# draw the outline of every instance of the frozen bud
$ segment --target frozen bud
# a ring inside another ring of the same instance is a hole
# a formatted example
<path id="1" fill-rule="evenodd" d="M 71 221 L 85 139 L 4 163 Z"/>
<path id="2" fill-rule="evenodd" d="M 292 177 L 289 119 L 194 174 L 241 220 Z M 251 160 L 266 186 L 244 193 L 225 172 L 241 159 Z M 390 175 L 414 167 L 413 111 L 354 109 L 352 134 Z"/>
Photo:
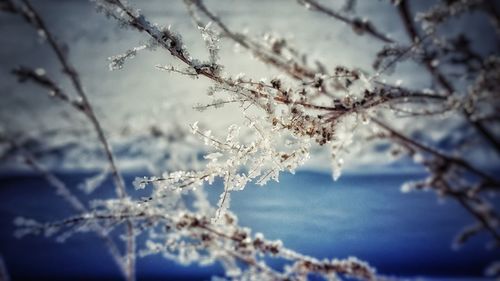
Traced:
<path id="1" fill-rule="evenodd" d="M 133 182 L 133 186 L 137 189 L 144 189 L 146 187 L 148 179 L 145 177 L 139 178 L 141 177 L 136 177 Z"/>
<path id="2" fill-rule="evenodd" d="M 197 120 L 196 122 L 191 125 L 190 124 L 191 130 L 191 131 L 194 135 L 195 134 L 197 133 L 199 129 L 198 124 L 199 123 Z"/>
<path id="3" fill-rule="evenodd" d="M 416 163 L 420 164 L 424 162 L 424 156 L 422 154 L 418 153 L 414 153 L 413 156 L 413 161 Z"/>
<path id="4" fill-rule="evenodd" d="M 239 82 L 243 80 L 245 77 L 246 76 L 245 73 L 239 73 L 235 78 L 235 80 Z"/>
<path id="5" fill-rule="evenodd" d="M 41 68 L 36 68 L 34 72 L 35 72 L 36 75 L 41 76 L 45 76 L 46 74 L 46 73 L 45 69 Z"/>

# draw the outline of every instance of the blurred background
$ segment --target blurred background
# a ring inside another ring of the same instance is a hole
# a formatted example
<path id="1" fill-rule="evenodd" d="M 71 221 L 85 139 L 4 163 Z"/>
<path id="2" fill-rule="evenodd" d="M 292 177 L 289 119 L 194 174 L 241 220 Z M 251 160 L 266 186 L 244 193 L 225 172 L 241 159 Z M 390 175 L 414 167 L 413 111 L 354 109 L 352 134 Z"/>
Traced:
<path id="1" fill-rule="evenodd" d="M 321 147 L 314 147 L 310 160 L 294 175 L 284 174 L 279 183 L 271 183 L 263 187 L 251 186 L 233 195 L 232 207 L 243 226 L 247 226 L 271 239 L 281 239 L 288 248 L 319 258 L 341 258 L 355 256 L 372 264 L 381 274 L 397 277 L 436 279 L 482 279 L 485 268 L 500 257 L 500 251 L 487 249 L 487 235 L 477 237 L 459 249 L 452 248 L 453 239 L 460 229 L 474 221 L 457 203 L 438 198 L 431 192 L 404 194 L 399 191 L 402 183 L 423 178 L 426 172 L 407 158 L 393 162 L 384 146 L 358 145 L 348 151 L 343 177 L 333 182 L 331 175 L 330 153 Z M 200 112 L 193 109 L 197 104 L 210 101 L 206 94 L 209 81 L 159 71 L 154 65 L 177 64 L 168 53 L 161 50 L 141 52 L 120 70 L 109 71 L 108 58 L 145 43 L 147 38 L 134 30 L 126 29 L 96 10 L 92 2 L 80 0 L 40 0 L 33 3 L 57 37 L 68 45 L 70 58 L 80 74 L 91 101 L 110 139 L 129 188 L 135 176 L 156 175 L 166 171 L 199 167 L 198 161 L 208 148 L 189 133 L 189 124 L 198 121 L 216 134 L 225 132 L 230 124 L 243 122 L 236 105 Z M 60 176 L 83 200 L 111 197 L 110 177 L 92 196 L 80 191 L 85 179 L 102 173 L 105 162 L 94 134 L 82 115 L 74 112 L 70 107 L 50 98 L 38 86 L 28 83 L 20 85 L 10 71 L 20 65 L 42 68 L 65 87 L 69 87 L 51 50 L 22 19 L 14 15 L 0 14 L 0 74 L 0 128 L 2 132 L 26 138 L 45 166 Z M 12 280 L 115 280 L 120 274 L 99 239 L 91 235 L 78 235 L 61 244 L 42 237 L 13 238 L 13 219 L 18 216 L 33 217 L 40 220 L 53 220 L 71 215 L 68 208 L 41 177 L 31 172 L 21 163 L 10 159 L 0 163 L 0 254 Z M 286 0 L 210 0 L 205 4 L 234 29 L 259 38 L 271 33 L 282 37 L 309 56 L 333 66 L 340 65 L 371 71 L 373 59 L 383 45 L 366 36 L 357 36 L 348 27 L 325 16 L 308 11 L 294 1 Z M 153 22 L 171 27 L 182 35 L 191 55 L 206 58 L 208 52 L 182 1 L 129 1 Z M 222 267 L 181 266 L 156 255 L 137 260 L 138 280 L 205 280 L 216 274 L 223 275 Z M 281 75 L 278 71 L 261 63 L 231 41 L 221 39 L 221 63 L 229 74 L 243 73 L 257 80 Z M 371 21 L 399 42 L 408 41 L 390 1 L 358 1 L 355 12 Z M 447 32 L 469 32 L 477 52 L 498 52 L 500 43 L 488 21 L 476 14 L 467 14 L 465 19 L 449 23 Z M 384 77 L 391 83 L 398 81 L 409 87 L 432 87 L 431 78 L 416 64 L 401 63 L 394 74 Z M 428 140 L 446 147 L 451 140 L 442 133 L 443 123 L 402 119 L 394 122 L 396 126 L 403 127 L 411 123 L 415 131 L 426 128 Z M 479 150 L 473 155 L 467 155 L 468 159 L 490 171 L 500 171 L 498 155 Z M 454 138 L 465 138 L 472 133 L 462 129 L 459 122 L 447 120 L 445 130 L 453 131 Z M 436 1 L 412 1 L 414 11 L 429 8 Z M 221 190 L 221 182 L 207 188 L 214 203 Z M 343 1 L 321 1 L 333 9 L 342 9 Z"/>

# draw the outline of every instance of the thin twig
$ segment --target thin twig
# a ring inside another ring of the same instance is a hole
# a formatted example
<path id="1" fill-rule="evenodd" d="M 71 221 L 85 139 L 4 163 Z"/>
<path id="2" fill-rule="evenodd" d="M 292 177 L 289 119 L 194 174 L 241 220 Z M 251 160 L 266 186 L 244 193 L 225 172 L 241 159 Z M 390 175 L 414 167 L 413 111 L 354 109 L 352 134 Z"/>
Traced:
<path id="1" fill-rule="evenodd" d="M 117 195 L 121 198 L 126 198 L 126 191 L 123 178 L 117 167 L 111 148 L 100 123 L 92 107 L 84 90 L 78 73 L 70 63 L 63 48 L 56 40 L 54 36 L 47 27 L 44 21 L 28 0 L 21 0 L 24 4 L 22 13 L 34 27 L 43 32 L 50 46 L 55 53 L 58 60 L 63 68 L 63 72 L 67 75 L 80 99 L 85 115 L 88 117 L 96 132 L 99 140 L 104 148 L 105 154 L 110 166 L 111 173 L 115 184 Z M 127 280 L 131 281 L 135 280 L 135 252 L 130 252 L 135 250 L 135 238 L 133 235 L 133 227 L 131 223 L 127 223 L 127 251 L 126 255 L 127 263 Z"/>
<path id="2" fill-rule="evenodd" d="M 34 171 L 43 176 L 48 183 L 56 189 L 56 194 L 60 196 L 71 205 L 74 210 L 80 213 L 85 213 L 89 211 L 85 206 L 71 191 L 62 180 L 42 166 L 31 153 L 16 142 L 12 140 L 8 139 L 9 143 L 20 152 L 24 159 L 26 164 Z M 102 227 L 96 223 L 96 232 L 106 245 L 113 259 L 118 266 L 121 272 L 125 274 L 125 269 L 121 259 L 121 255 L 119 250 L 115 243 L 106 233 Z"/>
<path id="3" fill-rule="evenodd" d="M 44 33 L 48 43 L 56 55 L 63 69 L 64 74 L 66 74 L 70 80 L 76 92 L 81 99 L 81 103 L 84 111 L 95 129 L 99 140 L 103 146 L 107 159 L 110 165 L 112 175 L 117 189 L 116 192 L 122 198 L 126 196 L 125 185 L 122 177 L 118 169 L 112 152 L 101 125 L 90 103 L 81 83 L 79 75 L 69 61 L 64 50 L 47 27 L 44 21 L 28 0 L 22 0 L 27 10 L 25 14 L 31 19 L 33 25 Z"/>
<path id="4" fill-rule="evenodd" d="M 496 185 L 500 186 L 500 182 L 499 182 L 492 177 L 472 165 L 463 159 L 459 158 L 452 157 L 442 153 L 434 149 L 406 136 L 392 128 L 380 120 L 374 117 L 370 117 L 372 121 L 387 131 L 393 136 L 402 141 L 409 144 L 414 147 L 420 150 L 431 154 L 439 158 L 452 163 L 465 169 L 479 176 Z"/>
<path id="5" fill-rule="evenodd" d="M 394 43 L 394 40 L 385 35 L 379 31 L 374 26 L 371 22 L 362 20 L 357 18 L 352 19 L 337 12 L 321 4 L 314 0 L 298 0 L 299 3 L 303 3 L 309 8 L 315 11 L 325 14 L 338 20 L 350 26 L 353 30 L 359 34 L 363 34 L 365 32 L 371 36 L 385 43 Z"/>
<path id="6" fill-rule="evenodd" d="M 410 38 L 413 42 L 421 42 L 422 38 L 419 34 L 412 18 L 410 8 L 407 0 L 402 0 L 398 6 L 398 10 L 401 17 L 407 33 Z M 464 109 L 463 113 L 465 117 L 483 136 L 487 140 L 492 144 L 495 149 L 497 153 L 500 153 L 500 140 L 491 132 L 488 129 L 480 120 L 475 120 L 471 117 L 471 113 Z M 453 86 L 444 75 L 440 72 L 438 68 L 433 65 L 430 59 L 425 58 L 422 62 L 428 71 L 436 80 L 447 92 L 448 95 L 452 95 L 455 91 Z M 428 57 L 427 51 L 424 49 L 425 56 Z"/>
<path id="7" fill-rule="evenodd" d="M 421 143 L 402 134 L 375 117 L 371 117 L 371 120 L 380 127 L 389 132 L 391 137 L 395 138 L 403 143 L 407 146 L 430 154 L 446 163 L 458 166 L 481 177 L 486 181 L 482 184 L 496 189 L 500 188 L 500 182 L 476 168 L 469 163 L 462 159 L 451 157 Z M 470 205 L 469 201 L 473 201 L 484 205 L 481 198 L 477 196 L 471 197 L 471 194 L 465 191 L 459 191 L 455 190 L 443 179 L 442 175 L 437 175 L 438 180 L 435 184 L 439 184 L 443 186 L 446 195 L 450 196 L 456 200 L 471 214 L 475 217 L 494 238 L 500 244 L 500 235 L 495 226 L 492 225 L 484 213 L 475 209 Z"/>
<path id="8" fill-rule="evenodd" d="M 194 11 L 190 8 L 189 4 L 193 4 L 222 30 L 226 36 L 244 48 L 252 52 L 257 58 L 265 63 L 270 64 L 283 71 L 295 79 L 302 80 L 306 78 L 314 78 L 316 72 L 293 60 L 286 60 L 274 53 L 267 50 L 260 44 L 252 40 L 245 35 L 231 31 L 228 26 L 221 21 L 219 17 L 218 17 L 207 8 L 202 0 L 187 0 L 185 1 L 188 5 L 188 9 L 192 17 L 196 18 Z"/>

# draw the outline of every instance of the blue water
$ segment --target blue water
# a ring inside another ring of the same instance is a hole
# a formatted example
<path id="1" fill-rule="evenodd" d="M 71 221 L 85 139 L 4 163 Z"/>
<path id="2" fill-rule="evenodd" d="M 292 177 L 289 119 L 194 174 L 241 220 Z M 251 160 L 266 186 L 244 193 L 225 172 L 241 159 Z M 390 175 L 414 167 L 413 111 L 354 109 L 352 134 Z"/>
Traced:
<path id="1" fill-rule="evenodd" d="M 398 189 L 405 180 L 421 178 L 421 175 L 346 175 L 334 183 L 330 175 L 310 172 L 301 172 L 295 175 L 283 175 L 279 184 L 271 183 L 264 187 L 250 185 L 244 191 L 232 193 L 232 208 L 239 216 L 240 224 L 262 233 L 269 239 L 281 239 L 287 247 L 318 258 L 341 258 L 356 256 L 371 263 L 380 273 L 394 276 L 444 278 L 470 278 L 481 277 L 486 266 L 492 261 L 500 258 L 500 250 L 486 250 L 487 235 L 475 237 L 460 250 L 453 250 L 451 246 L 454 237 L 460 229 L 474 221 L 459 205 L 452 201 L 440 202 L 434 193 L 426 192 L 403 194 Z M 13 280 L 114 280 L 121 276 L 100 240 L 91 234 L 76 235 L 63 244 L 41 237 L 13 238 L 13 218 L 17 216 L 32 217 L 39 220 L 53 220 L 72 215 L 71 210 L 40 177 L 31 175 L 0 177 L 0 253 L 3 257 Z M 138 280 L 207 280 L 214 274 L 223 275 L 220 265 L 201 267 L 195 266 L 183 267 L 156 255 L 137 260 Z M 84 179 L 86 174 L 63 174 L 62 178 L 72 187 Z M 112 187 L 104 186 L 96 191 L 95 197 L 112 196 Z M 215 201 L 222 188 L 219 183 L 208 188 L 211 199 Z M 127 175 L 126 180 L 130 184 L 134 175 Z M 75 191 L 84 201 L 90 198 Z"/>

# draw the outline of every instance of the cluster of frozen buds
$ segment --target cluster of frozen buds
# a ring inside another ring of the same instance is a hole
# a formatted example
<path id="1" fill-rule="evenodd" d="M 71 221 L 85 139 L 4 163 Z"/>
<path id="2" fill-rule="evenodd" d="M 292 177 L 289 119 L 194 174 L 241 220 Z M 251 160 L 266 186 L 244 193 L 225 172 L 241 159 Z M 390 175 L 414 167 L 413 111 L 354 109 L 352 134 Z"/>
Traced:
<path id="1" fill-rule="evenodd" d="M 60 242 L 75 233 L 89 231 L 98 224 L 104 227 L 105 231 L 109 233 L 129 221 L 134 225 L 134 236 L 146 235 L 146 241 L 143 249 L 138 251 L 141 256 L 160 254 L 167 258 L 185 265 L 196 263 L 202 265 L 209 265 L 219 261 L 223 266 L 227 277 L 233 280 L 306 280 L 309 274 L 316 274 L 332 281 L 340 277 L 349 277 L 364 280 L 376 280 L 377 276 L 374 269 L 356 258 L 324 260 L 320 260 L 297 253 L 284 247 L 280 241 L 270 241 L 259 233 L 252 235 L 249 229 L 238 226 L 236 217 L 228 211 L 218 223 L 213 223 L 206 213 L 214 210 L 186 206 L 183 197 L 171 192 L 166 200 L 175 202 L 175 207 L 159 200 L 146 207 L 139 202 L 130 202 L 124 205 L 123 202 L 100 202 L 95 210 L 59 221 L 47 223 L 40 223 L 33 220 L 21 218 L 17 218 L 18 235 L 37 234 L 43 233 L 47 236 L 58 235 Z M 265 260 L 271 258 L 285 261 L 286 267 L 281 271 L 267 265 Z"/>
<path id="2" fill-rule="evenodd" d="M 180 190 L 201 188 L 205 182 L 211 185 L 217 177 L 224 182 L 224 191 L 221 195 L 218 204 L 219 208 L 216 219 L 220 217 L 229 208 L 230 192 L 244 189 L 247 184 L 252 181 L 260 185 L 264 185 L 271 179 L 278 181 L 280 172 L 287 171 L 292 172 L 308 158 L 310 142 L 298 139 L 287 142 L 287 150 L 277 150 L 276 142 L 283 142 L 280 133 L 271 127 L 260 126 L 258 121 L 249 117 L 248 126 L 254 134 L 255 139 L 246 143 L 240 143 L 240 128 L 235 125 L 229 127 L 226 139 L 219 139 L 211 134 L 211 130 L 201 130 L 196 123 L 192 125 L 192 131 L 213 148 L 213 152 L 204 156 L 208 161 L 204 169 L 193 171 L 178 171 L 164 173 L 162 177 L 136 178 L 134 184 L 136 188 L 145 188 L 147 184 L 154 183 L 155 188 L 173 190 Z"/>
<path id="3" fill-rule="evenodd" d="M 209 51 L 209 61 L 202 62 L 190 56 L 180 36 L 169 27 L 161 27 L 146 20 L 139 10 L 131 8 L 124 0 L 102 0 L 95 3 L 109 16 L 116 19 L 123 25 L 144 32 L 150 37 L 149 48 L 162 47 L 187 67 L 183 71 L 170 66 L 158 68 L 197 78 L 203 76 L 216 83 L 209 94 L 215 97 L 213 103 L 199 108 L 217 107 L 226 103 L 238 102 L 244 113 L 251 105 L 261 110 L 262 117 L 246 117 L 251 121 L 246 125 L 253 130 L 251 140 L 243 144 L 239 139 L 239 126 L 231 126 L 226 139 L 219 139 L 193 125 L 191 130 L 215 149 L 213 153 L 206 155 L 207 165 L 202 170 L 169 172 L 160 177 L 135 179 L 135 187 L 142 188 L 153 183 L 151 196 L 137 202 L 126 198 L 96 202 L 90 212 L 61 222 L 44 224 L 22 219 L 18 220 L 21 234 L 44 231 L 47 235 L 62 232 L 61 239 L 76 232 L 103 228 L 109 232 L 119 224 L 132 225 L 133 235 L 148 232 L 147 250 L 142 253 L 161 252 L 164 256 L 186 263 L 195 262 L 210 263 L 218 259 L 226 267 L 227 276 L 236 279 L 279 280 L 303 280 L 310 273 L 317 273 L 329 279 L 339 274 L 370 280 L 376 278 L 372 270 L 357 259 L 321 261 L 299 255 L 282 247 L 280 243 L 265 240 L 259 235 L 252 237 L 248 230 L 236 226 L 235 219 L 228 209 L 230 192 L 242 189 L 251 181 L 262 184 L 271 179 L 277 180 L 281 171 L 292 171 L 307 158 L 310 142 L 332 145 L 334 176 L 336 178 L 344 160 L 338 156 L 344 147 L 352 144 L 352 133 L 339 134 L 340 129 L 348 133 L 367 120 L 371 109 L 386 104 L 396 112 L 404 111 L 393 106 L 399 102 L 408 103 L 430 99 L 443 101 L 444 111 L 465 109 L 464 113 L 476 123 L 477 100 L 485 93 L 497 93 L 498 69 L 495 57 L 482 65 L 480 75 L 462 103 L 453 97 L 453 86 L 439 71 L 440 60 L 429 49 L 449 45 L 433 42 L 423 45 L 426 36 L 436 36 L 437 25 L 452 17 L 471 10 L 487 2 L 473 0 L 445 1 L 419 17 L 424 25 L 425 36 L 418 35 L 406 1 L 395 1 L 403 18 L 412 43 L 408 48 L 396 44 L 387 46 L 379 53 L 374 65 L 379 72 L 367 79 L 364 72 L 335 67 L 331 76 L 325 66 L 319 62 L 316 69 L 307 65 L 307 61 L 284 40 L 276 36 L 268 36 L 266 42 L 262 43 L 231 30 L 199 0 L 186 0 Z M 429 169 L 429 179 L 407 189 L 432 188 L 440 194 L 455 198 L 482 223 L 467 229 L 457 240 L 462 241 L 481 230 L 489 231 L 498 242 L 498 222 L 492 209 L 481 194 L 483 190 L 498 188 L 498 182 L 461 159 L 456 159 L 429 148 L 395 131 L 375 118 L 375 123 L 387 133 L 383 137 L 403 144 L 416 161 Z M 258 59 L 278 69 L 300 85 L 294 85 L 287 80 L 275 78 L 269 82 L 227 77 L 221 73 L 222 67 L 217 64 L 219 33 L 212 29 L 213 24 L 219 28 L 221 35 L 229 38 L 248 50 Z M 444 94 L 413 92 L 396 85 L 392 86 L 376 80 L 384 72 L 407 57 L 423 64 L 443 89 Z M 312 0 L 301 0 L 305 6 L 348 24 L 357 34 L 367 34 L 386 43 L 395 42 L 381 33 L 368 21 L 344 16 Z M 222 179 L 225 185 L 216 210 L 212 208 L 203 194 L 204 182 L 212 183 L 216 178 Z M 53 91 L 58 98 L 65 99 L 56 86 L 41 73 L 19 70 L 16 74 L 21 78 L 30 79 Z M 259 259 L 261 254 L 281 257 L 293 262 L 282 272 L 277 272 Z M 126 59 L 132 58 L 142 46 L 111 58 L 111 69 L 120 69 Z M 187 192 L 196 197 L 194 208 L 190 208 L 182 199 Z M 291 144 L 286 150 L 277 149 L 282 137 L 287 138 Z M 199 11 L 214 23 L 202 24 L 195 11 Z M 463 181 L 472 173 L 475 180 Z M 229 93 L 223 99 L 214 96 Z M 248 266 L 240 269 L 239 262 Z"/>

